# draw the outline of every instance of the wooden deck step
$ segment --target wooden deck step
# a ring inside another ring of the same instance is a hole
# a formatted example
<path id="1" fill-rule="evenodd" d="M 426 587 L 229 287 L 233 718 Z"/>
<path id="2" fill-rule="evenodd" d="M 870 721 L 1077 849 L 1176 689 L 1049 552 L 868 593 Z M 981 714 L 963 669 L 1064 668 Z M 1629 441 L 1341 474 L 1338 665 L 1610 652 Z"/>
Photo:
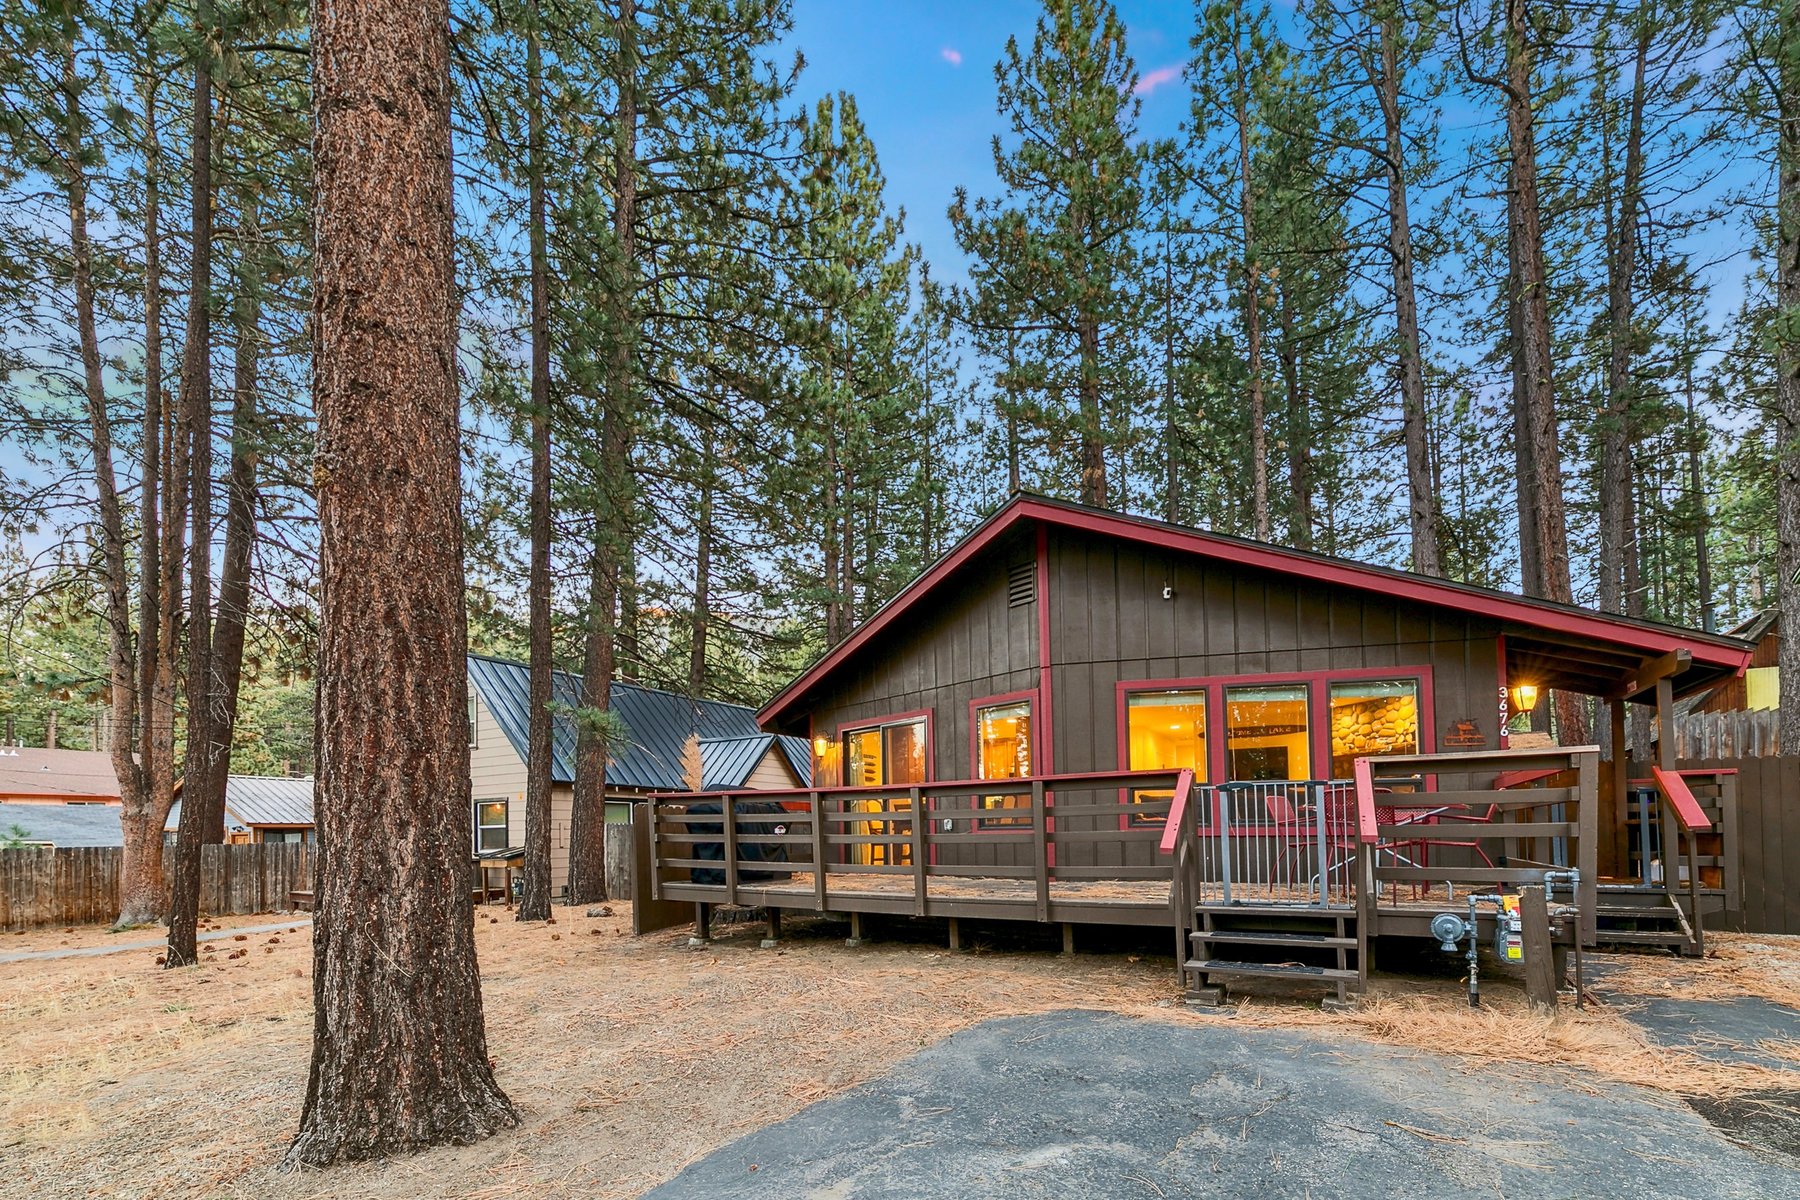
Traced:
<path id="1" fill-rule="evenodd" d="M 1262 930 L 1201 930 L 1190 933 L 1191 939 L 1197 943 L 1230 943 L 1275 946 L 1320 948 L 1355 947 L 1358 941 L 1354 936 L 1342 937 L 1301 932 Z"/>
<path id="2" fill-rule="evenodd" d="M 1205 960 L 1189 960 L 1185 965 L 1189 971 L 1211 975 L 1230 975 L 1272 978 L 1294 978 L 1312 980 L 1355 981 L 1359 978 L 1356 970 L 1315 966 L 1299 963 L 1250 963 L 1209 959 Z"/>
<path id="3" fill-rule="evenodd" d="M 1685 945 L 1689 940 L 1686 935 L 1677 929 L 1631 931 L 1602 929 L 1597 932 L 1597 940 L 1601 945 L 1622 944 L 1667 945 L 1676 946 Z"/>
<path id="4" fill-rule="evenodd" d="M 1336 905 L 1288 904 L 1266 902 L 1262 903 L 1204 903 L 1196 905 L 1196 913 L 1226 916 L 1265 916 L 1320 919 L 1355 918 L 1357 909 L 1351 905 Z"/>

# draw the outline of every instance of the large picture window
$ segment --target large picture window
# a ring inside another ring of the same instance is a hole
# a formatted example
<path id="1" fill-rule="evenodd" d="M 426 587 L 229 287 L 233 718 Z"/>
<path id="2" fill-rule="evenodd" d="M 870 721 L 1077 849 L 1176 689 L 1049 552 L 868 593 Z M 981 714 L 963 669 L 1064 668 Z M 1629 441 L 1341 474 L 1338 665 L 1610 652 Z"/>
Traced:
<path id="1" fill-rule="evenodd" d="M 1331 772 L 1334 778 L 1350 778 L 1356 758 L 1419 753 L 1421 749 L 1419 687 L 1417 679 L 1391 679 L 1333 683 L 1329 687 Z"/>
<path id="2" fill-rule="evenodd" d="M 1192 770 L 1197 783 L 1208 779 L 1208 752 L 1205 689 L 1178 689 L 1163 691 L 1129 693 L 1126 697 L 1127 770 Z M 1168 790 L 1134 790 L 1129 794 L 1132 805 L 1172 799 Z M 1161 811 L 1147 813 L 1134 811 L 1131 816 L 1133 824 L 1161 824 L 1164 818 Z"/>
<path id="3" fill-rule="evenodd" d="M 1232 781 L 1304 780 L 1310 777 L 1308 687 L 1303 683 L 1225 687 L 1227 767 Z"/>
<path id="4" fill-rule="evenodd" d="M 977 707 L 974 712 L 976 729 L 976 778 L 985 780 L 1014 779 L 1030 776 L 1033 772 L 1034 737 L 1031 700 L 1021 699 Z M 1028 792 L 979 797 L 981 809 L 993 811 L 1028 808 L 1031 800 Z M 982 817 L 978 828 L 997 828 L 1030 824 L 1029 815 L 1001 816 Z"/>
<path id="5" fill-rule="evenodd" d="M 476 800 L 474 807 L 474 848 L 476 853 L 504 849 L 508 846 L 508 817 L 509 801 L 503 800 Z"/>

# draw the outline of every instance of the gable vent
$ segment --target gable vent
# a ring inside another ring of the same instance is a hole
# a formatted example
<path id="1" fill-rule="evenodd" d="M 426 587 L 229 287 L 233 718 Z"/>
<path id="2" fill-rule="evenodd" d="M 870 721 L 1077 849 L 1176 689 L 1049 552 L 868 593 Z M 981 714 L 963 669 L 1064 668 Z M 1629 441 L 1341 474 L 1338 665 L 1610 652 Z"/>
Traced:
<path id="1" fill-rule="evenodd" d="M 1036 593 L 1036 562 L 1028 560 L 1011 566 L 1008 571 L 1008 607 L 1018 607 L 1033 603 Z"/>

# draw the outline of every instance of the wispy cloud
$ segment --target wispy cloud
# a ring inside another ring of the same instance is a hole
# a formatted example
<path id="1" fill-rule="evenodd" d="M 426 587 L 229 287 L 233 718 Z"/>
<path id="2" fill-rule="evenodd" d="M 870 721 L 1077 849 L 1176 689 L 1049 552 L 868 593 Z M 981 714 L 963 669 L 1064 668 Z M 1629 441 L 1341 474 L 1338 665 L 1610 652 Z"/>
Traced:
<path id="1" fill-rule="evenodd" d="M 1177 63 L 1156 68 L 1141 76 L 1133 91 L 1137 96 L 1147 96 L 1161 86 L 1179 80 L 1185 64 Z"/>
<path id="2" fill-rule="evenodd" d="M 963 60 L 963 55 L 959 50 L 947 46 L 940 49 L 940 56 L 946 62 L 956 67 L 961 67 Z"/>

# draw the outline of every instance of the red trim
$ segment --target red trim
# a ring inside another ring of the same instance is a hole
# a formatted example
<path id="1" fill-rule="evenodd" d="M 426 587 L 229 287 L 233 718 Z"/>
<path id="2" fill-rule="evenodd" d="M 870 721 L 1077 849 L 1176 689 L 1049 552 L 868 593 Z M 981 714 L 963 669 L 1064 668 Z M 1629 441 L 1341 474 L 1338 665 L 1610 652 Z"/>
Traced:
<path id="1" fill-rule="evenodd" d="M 839 752 L 839 784 L 844 787 L 843 774 L 847 767 L 847 759 L 843 747 L 843 740 L 846 733 L 868 730 L 883 726 L 910 723 L 922 718 L 925 723 L 925 783 L 935 782 L 935 745 L 934 714 L 932 709 L 927 708 L 877 717 L 839 722 L 834 735 L 834 744 Z M 914 786 L 907 784 L 880 784 L 875 786 L 890 790 L 896 786 Z"/>
<path id="2" fill-rule="evenodd" d="M 1041 721 L 1041 697 L 1038 689 L 1026 689 L 1017 691 L 970 699 L 968 706 L 968 721 L 970 748 L 969 769 L 972 778 L 980 778 L 978 711 L 982 709 L 1020 701 L 1027 701 L 1029 719 L 1032 724 L 1030 753 L 1032 757 L 1031 769 L 1027 777 L 1045 772 L 1038 772 L 1038 759 L 1047 740 Z M 971 831 L 976 832 L 1000 832 L 1017 826 L 1001 826 L 984 828 L 983 819 L 977 813 L 971 812 Z"/>
<path id="3" fill-rule="evenodd" d="M 1696 664 L 1727 668 L 1741 675 L 1755 649 L 1724 637 L 1652 626 L 1621 618 L 1394 570 L 1300 552 L 1021 494 L 1010 500 L 947 555 L 896 596 L 859 629 L 771 700 L 757 715 L 762 723 L 776 722 L 805 691 L 909 609 L 922 596 L 1021 521 L 1081 529 L 1233 563 L 1433 606 L 1573 634 L 1655 655 L 1688 648 Z M 1040 554 L 1039 585 L 1046 583 L 1046 565 Z M 1048 620 L 1040 607 L 1040 628 Z"/>
<path id="4" fill-rule="evenodd" d="M 1037 568 L 1037 619 L 1039 638 L 1039 690 L 1041 694 L 1041 705 L 1043 768 L 1045 774 L 1054 773 L 1054 729 L 1052 695 L 1052 647 L 1049 600 L 1048 530 L 1040 523 L 1037 532 L 1036 556 Z"/>
<path id="5" fill-rule="evenodd" d="M 1711 829 L 1712 824 L 1694 796 L 1680 773 L 1665 770 L 1659 767 L 1652 767 L 1652 773 L 1660 789 L 1667 798 L 1685 829 L 1691 832 Z"/>

